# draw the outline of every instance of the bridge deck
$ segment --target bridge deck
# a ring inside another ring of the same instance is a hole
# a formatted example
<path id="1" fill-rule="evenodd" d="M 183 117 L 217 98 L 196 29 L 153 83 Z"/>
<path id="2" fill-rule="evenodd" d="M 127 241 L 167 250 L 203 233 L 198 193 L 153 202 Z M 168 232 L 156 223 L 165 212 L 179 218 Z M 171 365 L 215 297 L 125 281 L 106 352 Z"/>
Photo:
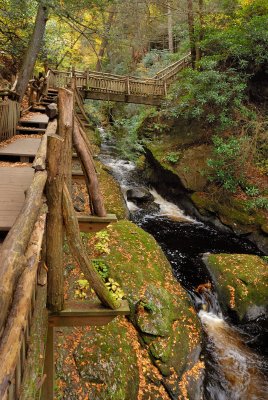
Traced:
<path id="1" fill-rule="evenodd" d="M 34 170 L 29 167 L 0 167 L 0 231 L 9 231 L 13 225 L 22 208 L 25 198 L 25 192 L 29 187 L 33 178 Z"/>

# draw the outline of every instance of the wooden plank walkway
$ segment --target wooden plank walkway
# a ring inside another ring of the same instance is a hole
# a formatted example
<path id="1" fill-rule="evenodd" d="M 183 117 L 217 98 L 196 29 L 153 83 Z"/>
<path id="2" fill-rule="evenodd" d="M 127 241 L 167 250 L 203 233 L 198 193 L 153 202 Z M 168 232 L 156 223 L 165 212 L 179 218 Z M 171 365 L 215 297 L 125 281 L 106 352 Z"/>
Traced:
<path id="1" fill-rule="evenodd" d="M 22 208 L 25 198 L 25 192 L 29 187 L 32 181 L 34 173 L 33 169 L 29 167 L 0 167 L 0 231 L 9 231 L 13 225 Z"/>
<path id="2" fill-rule="evenodd" d="M 4 147 L 0 148 L 0 156 L 2 159 L 6 157 L 20 157 L 21 162 L 27 162 L 29 161 L 29 157 L 35 157 L 37 151 L 40 144 L 41 139 L 37 138 L 27 138 L 27 136 L 24 138 L 20 138 Z"/>

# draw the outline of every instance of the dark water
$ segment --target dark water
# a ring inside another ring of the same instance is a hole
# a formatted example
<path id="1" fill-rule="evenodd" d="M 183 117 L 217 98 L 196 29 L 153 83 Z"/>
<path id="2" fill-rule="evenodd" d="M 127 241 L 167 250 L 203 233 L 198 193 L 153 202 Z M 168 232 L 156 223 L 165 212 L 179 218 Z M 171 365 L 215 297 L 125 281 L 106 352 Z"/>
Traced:
<path id="1" fill-rule="evenodd" d="M 150 216 L 137 212 L 132 214 L 132 220 L 147 232 L 153 235 L 164 251 L 172 266 L 175 276 L 186 289 L 191 291 L 200 284 L 206 282 L 211 279 L 208 272 L 201 259 L 203 254 L 208 252 L 213 253 L 231 253 L 254 254 L 261 254 L 254 244 L 246 240 L 230 234 L 223 233 L 211 226 L 205 225 L 202 223 L 182 223 L 174 221 L 164 217 L 159 217 L 155 215 Z"/>

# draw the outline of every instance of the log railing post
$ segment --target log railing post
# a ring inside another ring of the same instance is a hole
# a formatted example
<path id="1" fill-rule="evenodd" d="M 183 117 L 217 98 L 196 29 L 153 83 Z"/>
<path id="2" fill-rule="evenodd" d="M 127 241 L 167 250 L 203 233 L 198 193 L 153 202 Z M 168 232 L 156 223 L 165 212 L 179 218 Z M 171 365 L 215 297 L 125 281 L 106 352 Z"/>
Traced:
<path id="1" fill-rule="evenodd" d="M 64 234 L 62 210 L 62 202 L 63 184 L 65 180 L 68 188 L 71 188 L 72 141 L 73 119 L 73 93 L 66 89 L 59 89 L 59 107 L 58 137 L 52 136 L 48 136 L 48 164 L 47 199 L 48 204 L 47 233 L 47 256 L 48 278 L 48 306 L 53 311 L 62 311 L 64 303 L 64 288 L 63 265 L 63 244 Z"/>

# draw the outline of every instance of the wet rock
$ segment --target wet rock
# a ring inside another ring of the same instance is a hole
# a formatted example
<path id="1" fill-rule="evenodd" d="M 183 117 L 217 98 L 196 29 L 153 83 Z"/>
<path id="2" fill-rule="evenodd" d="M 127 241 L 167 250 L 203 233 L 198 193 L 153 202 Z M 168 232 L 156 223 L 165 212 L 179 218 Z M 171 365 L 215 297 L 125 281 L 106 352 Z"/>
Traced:
<path id="1" fill-rule="evenodd" d="M 149 191 L 148 189 L 141 187 L 137 188 L 129 189 L 127 192 L 127 199 L 133 202 L 137 205 L 139 206 L 150 203 L 154 201 L 154 197 L 153 196 Z"/>

